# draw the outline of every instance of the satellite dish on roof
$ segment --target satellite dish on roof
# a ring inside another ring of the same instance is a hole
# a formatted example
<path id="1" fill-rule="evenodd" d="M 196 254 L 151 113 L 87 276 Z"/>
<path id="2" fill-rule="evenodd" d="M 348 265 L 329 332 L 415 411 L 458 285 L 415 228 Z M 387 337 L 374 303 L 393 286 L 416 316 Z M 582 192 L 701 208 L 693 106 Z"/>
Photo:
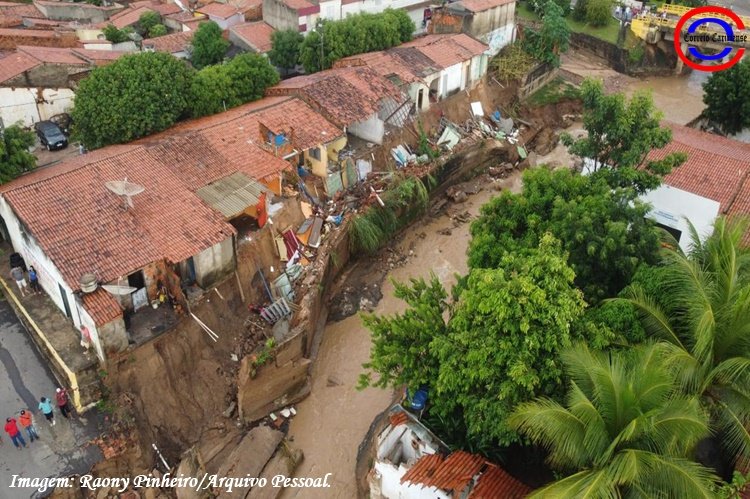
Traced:
<path id="1" fill-rule="evenodd" d="M 133 204 L 131 197 L 143 192 L 145 189 L 144 187 L 134 183 L 128 182 L 126 177 L 123 181 L 109 181 L 105 183 L 107 189 L 120 196 L 122 196 L 125 203 L 125 209 L 132 208 Z"/>
<path id="2" fill-rule="evenodd" d="M 101 287 L 108 292 L 114 295 L 128 295 L 138 290 L 133 287 L 128 286 L 112 285 L 102 285 Z"/>

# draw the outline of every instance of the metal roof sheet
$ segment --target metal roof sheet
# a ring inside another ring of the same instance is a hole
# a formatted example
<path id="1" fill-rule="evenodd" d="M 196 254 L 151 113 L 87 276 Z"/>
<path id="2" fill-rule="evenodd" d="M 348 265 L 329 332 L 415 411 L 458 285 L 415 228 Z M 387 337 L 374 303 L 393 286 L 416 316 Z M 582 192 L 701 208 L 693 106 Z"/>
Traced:
<path id="1" fill-rule="evenodd" d="M 218 180 L 196 191 L 197 195 L 210 206 L 220 212 L 227 218 L 231 218 L 243 212 L 250 206 L 255 206 L 259 203 L 261 196 L 270 190 L 257 181 L 248 177 L 242 173 L 237 172 L 233 174 Z"/>

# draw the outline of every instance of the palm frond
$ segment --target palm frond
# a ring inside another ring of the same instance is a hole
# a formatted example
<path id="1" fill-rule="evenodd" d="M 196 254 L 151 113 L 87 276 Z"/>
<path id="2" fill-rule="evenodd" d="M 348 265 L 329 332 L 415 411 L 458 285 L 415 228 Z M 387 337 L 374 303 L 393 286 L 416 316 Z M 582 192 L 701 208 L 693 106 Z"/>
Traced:
<path id="1" fill-rule="evenodd" d="M 631 303 L 636 309 L 641 319 L 642 324 L 647 333 L 658 338 L 664 339 L 686 350 L 685 346 L 672 328 L 668 317 L 654 300 L 646 295 L 641 287 L 637 284 L 633 284 L 627 288 L 622 298 L 614 298 L 606 301 L 619 301 Z"/>
<path id="2" fill-rule="evenodd" d="M 639 488 L 648 492 L 650 497 L 677 497 L 687 499 L 712 499 L 716 497 L 712 489 L 719 479 L 707 469 L 697 463 L 686 459 L 660 455 L 649 451 L 631 449 L 622 452 L 632 454 L 637 461 L 639 467 L 644 471 L 638 474 L 635 478 Z"/>

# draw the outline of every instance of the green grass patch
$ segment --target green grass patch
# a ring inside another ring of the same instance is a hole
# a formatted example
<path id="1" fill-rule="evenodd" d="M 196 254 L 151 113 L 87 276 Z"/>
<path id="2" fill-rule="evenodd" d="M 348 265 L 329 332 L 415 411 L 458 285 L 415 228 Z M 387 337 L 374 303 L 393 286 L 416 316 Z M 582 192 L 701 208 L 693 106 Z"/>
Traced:
<path id="1" fill-rule="evenodd" d="M 582 22 L 574 20 L 569 13 L 565 19 L 568 26 L 572 32 L 583 33 L 611 43 L 616 44 L 618 39 L 619 25 L 614 19 L 610 19 L 607 25 L 602 27 L 594 27 Z M 541 21 L 540 17 L 530 9 L 529 5 L 525 2 L 521 2 L 516 9 L 516 15 L 521 19 L 532 21 Z"/>
<path id="2" fill-rule="evenodd" d="M 577 99 L 580 95 L 579 90 L 571 84 L 558 77 L 548 83 L 535 92 L 528 98 L 527 103 L 533 107 L 539 107 L 551 104 L 555 104 L 564 100 Z"/>

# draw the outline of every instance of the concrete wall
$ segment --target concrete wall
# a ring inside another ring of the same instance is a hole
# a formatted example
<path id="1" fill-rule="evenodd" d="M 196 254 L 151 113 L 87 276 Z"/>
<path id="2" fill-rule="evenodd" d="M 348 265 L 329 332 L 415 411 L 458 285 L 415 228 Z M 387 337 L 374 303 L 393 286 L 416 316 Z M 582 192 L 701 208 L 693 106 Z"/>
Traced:
<path id="1" fill-rule="evenodd" d="M 86 3 L 54 2 L 37 2 L 36 5 L 46 18 L 56 20 L 75 20 L 80 22 L 93 24 L 100 23 L 108 19 L 113 15 L 125 9 L 125 7 L 116 3 L 108 7 L 101 7 Z"/>
<path id="2" fill-rule="evenodd" d="M 28 30 L 21 30 L 3 31 L 0 35 L 0 49 L 7 50 L 14 50 L 19 46 L 39 46 L 65 48 L 78 47 L 79 43 L 75 32 L 71 31 L 67 32 L 54 32 L 51 37 L 45 35 L 50 31 L 42 30 Z M 39 33 L 43 33 L 45 36 L 40 36 Z"/>
<path id="3" fill-rule="evenodd" d="M 319 2 L 320 10 L 320 18 L 328 20 L 337 20 L 341 19 L 342 15 L 342 9 L 341 0 L 325 0 Z"/>
<path id="4" fill-rule="evenodd" d="M 66 283 L 58 269 L 37 244 L 34 238 L 22 224 L 4 198 L 0 198 L 0 215 L 5 223 L 10 237 L 13 248 L 23 256 L 27 266 L 33 265 L 38 272 L 40 285 L 60 310 L 65 314 L 64 296 L 67 301 L 75 328 L 80 328 L 80 318 L 75 308 L 76 302 L 72 291 Z"/>
<path id="5" fill-rule="evenodd" d="M 3 104 L 0 108 L 0 117 L 7 126 L 19 122 L 24 126 L 28 127 L 39 121 L 45 120 L 56 114 L 67 112 L 72 108 L 74 94 L 72 90 L 63 88 L 59 89 L 50 88 L 46 89 L 36 88 L 0 88 L 0 100 Z M 37 98 L 41 92 L 41 99 L 38 103 Z"/>
<path id="6" fill-rule="evenodd" d="M 351 134 L 364 140 L 378 144 L 382 143 L 384 131 L 384 122 L 374 113 L 369 119 L 350 125 L 347 130 Z"/>
<path id="7" fill-rule="evenodd" d="M 284 4 L 279 0 L 263 0 L 263 20 L 277 30 L 291 29 L 298 30 L 300 25 L 299 16 L 296 10 L 292 9 Z"/>
<path id="8" fill-rule="evenodd" d="M 464 28 L 465 32 L 490 45 L 490 51 L 493 56 L 500 51 L 500 49 L 511 42 L 514 30 L 515 16 L 515 2 L 514 2 L 468 16 L 465 21 Z"/>
<path id="9" fill-rule="evenodd" d="M 438 95 L 439 99 L 443 99 L 461 89 L 462 80 L 464 77 L 463 64 L 459 63 L 442 70 L 440 74 L 439 87 Z"/>
<path id="10" fill-rule="evenodd" d="M 208 16 L 210 20 L 216 22 L 220 26 L 222 30 L 226 30 L 232 26 L 246 22 L 243 14 L 238 12 L 232 16 L 226 19 L 210 15 Z"/>
<path id="11" fill-rule="evenodd" d="M 71 77 L 85 73 L 88 73 L 91 69 L 90 65 L 56 64 L 45 63 L 35 67 L 3 83 L 2 87 L 32 87 L 55 88 L 69 88 L 72 86 Z"/>
<path id="12" fill-rule="evenodd" d="M 209 287 L 233 271 L 235 266 L 234 249 L 234 237 L 229 237 L 223 241 L 203 251 L 193 257 L 195 266 L 196 276 L 196 280 L 201 287 L 205 288 Z"/>
<path id="13" fill-rule="evenodd" d="M 334 162 L 338 160 L 338 152 L 346 146 L 347 140 L 346 135 L 324 145 L 319 145 L 317 149 L 319 150 L 320 160 L 316 159 L 310 154 L 310 150 L 303 151 L 303 157 L 306 165 L 310 167 L 313 174 L 324 179 L 327 177 L 327 167 L 330 162 Z"/>
<path id="14" fill-rule="evenodd" d="M 84 308 L 80 299 L 77 299 L 76 304 L 78 308 L 78 312 L 80 315 L 82 328 L 84 326 L 89 330 L 91 341 L 98 358 L 101 365 L 106 365 L 106 357 L 105 350 L 102 344 L 100 331 L 96 326 L 94 321 Z M 127 336 L 125 336 L 125 342 L 124 347 L 127 348 Z M 123 322 L 120 317 L 120 322 Z"/>
<path id="15" fill-rule="evenodd" d="M 694 225 L 698 233 L 704 238 L 712 234 L 714 221 L 719 214 L 720 203 L 668 185 L 664 184 L 656 189 L 642 196 L 642 200 L 651 204 L 653 208 L 648 217 L 659 223 L 682 232 L 679 243 L 683 251 L 688 251 L 692 248 L 689 229 L 686 218 Z"/>

